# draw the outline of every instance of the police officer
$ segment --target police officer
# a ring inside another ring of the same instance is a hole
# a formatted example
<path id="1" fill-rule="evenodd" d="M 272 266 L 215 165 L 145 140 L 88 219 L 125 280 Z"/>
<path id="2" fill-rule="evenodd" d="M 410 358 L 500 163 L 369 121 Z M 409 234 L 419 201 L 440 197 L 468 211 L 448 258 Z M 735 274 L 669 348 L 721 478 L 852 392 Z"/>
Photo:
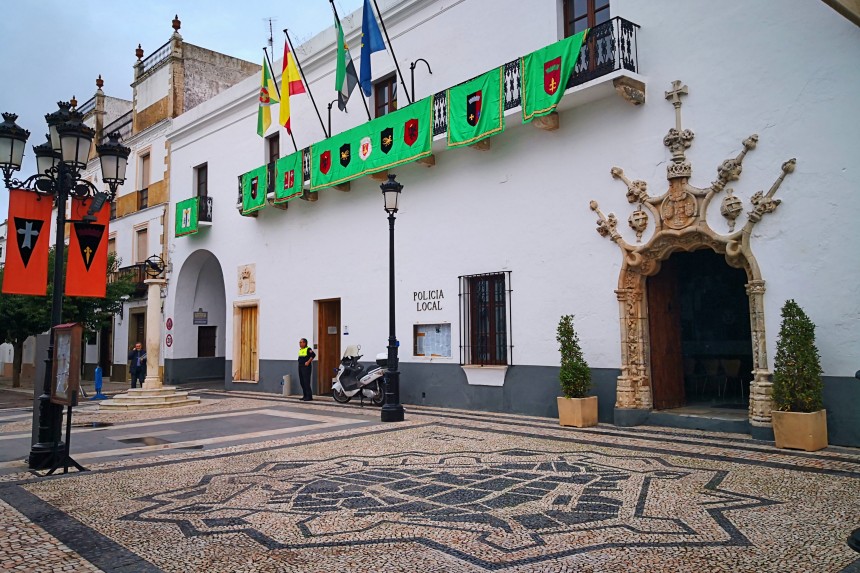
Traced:
<path id="1" fill-rule="evenodd" d="M 312 349 L 308 347 L 307 339 L 301 338 L 299 344 L 298 366 L 300 382 L 303 393 L 302 401 L 312 401 L 311 383 L 312 363 L 316 355 Z"/>

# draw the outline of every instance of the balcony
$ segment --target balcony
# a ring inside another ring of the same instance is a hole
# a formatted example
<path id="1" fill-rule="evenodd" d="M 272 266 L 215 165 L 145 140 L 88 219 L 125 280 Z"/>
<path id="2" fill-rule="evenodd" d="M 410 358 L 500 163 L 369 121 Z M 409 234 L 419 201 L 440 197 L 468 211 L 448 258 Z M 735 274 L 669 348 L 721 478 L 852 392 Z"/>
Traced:
<path id="1" fill-rule="evenodd" d="M 569 79 L 566 87 L 569 89 L 620 70 L 638 73 L 638 50 L 636 32 L 639 26 L 620 17 L 616 17 L 592 28 L 582 46 L 579 58 Z M 521 105 L 521 85 L 520 58 L 504 64 L 504 110 L 510 110 Z M 434 136 L 445 134 L 447 130 L 447 90 L 434 94 Z"/>
<path id="2" fill-rule="evenodd" d="M 213 200 L 212 197 L 207 196 L 198 197 L 198 224 L 202 224 L 211 225 L 212 221 Z"/>
<path id="3" fill-rule="evenodd" d="M 141 298 L 146 296 L 147 290 L 147 286 L 144 282 L 148 277 L 145 271 L 146 267 L 146 263 L 137 263 L 137 264 L 118 268 L 120 269 L 110 275 L 109 282 L 116 282 L 121 279 L 130 280 L 134 285 L 135 289 L 132 295 L 135 298 Z"/>

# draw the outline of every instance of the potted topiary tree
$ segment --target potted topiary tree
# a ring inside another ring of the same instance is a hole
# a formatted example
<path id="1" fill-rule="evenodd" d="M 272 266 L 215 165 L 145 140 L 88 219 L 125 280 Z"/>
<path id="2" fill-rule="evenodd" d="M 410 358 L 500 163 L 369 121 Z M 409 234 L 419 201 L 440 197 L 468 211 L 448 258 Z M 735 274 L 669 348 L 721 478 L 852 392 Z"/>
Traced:
<path id="1" fill-rule="evenodd" d="M 573 322 L 574 315 L 563 315 L 559 322 L 557 330 L 557 341 L 560 345 L 561 364 L 559 376 L 563 397 L 558 397 L 559 420 L 561 425 L 567 426 L 586 427 L 597 425 L 597 396 L 587 396 L 591 386 L 591 374 L 590 369 L 583 356 Z"/>
<path id="2" fill-rule="evenodd" d="M 773 376 L 773 398 L 774 408 L 772 415 L 776 447 L 815 451 L 827 447 L 826 411 L 822 402 L 823 384 L 821 378 L 822 372 L 819 355 L 815 342 L 815 326 L 794 300 L 787 300 L 782 309 L 782 321 L 778 337 Z"/>

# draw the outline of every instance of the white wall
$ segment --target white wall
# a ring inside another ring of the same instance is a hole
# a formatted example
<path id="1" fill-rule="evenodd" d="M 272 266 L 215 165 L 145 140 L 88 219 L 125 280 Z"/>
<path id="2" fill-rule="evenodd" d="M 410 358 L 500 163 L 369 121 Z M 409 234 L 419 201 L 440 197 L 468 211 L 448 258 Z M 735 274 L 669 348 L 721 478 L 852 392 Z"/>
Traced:
<path id="1" fill-rule="evenodd" d="M 822 3 L 793 0 L 775 12 L 770 2 L 612 3 L 612 13 L 639 24 L 637 57 L 647 89 L 647 104 L 636 108 L 614 95 L 562 112 L 560 130 L 545 133 L 508 116 L 507 132 L 493 138 L 491 151 L 437 149 L 435 168 L 407 165 L 395 170 L 404 186 L 403 208 L 397 217 L 397 324 L 402 360 L 410 362 L 413 322 L 450 322 L 457 363 L 457 275 L 512 270 L 513 357 L 516 364 L 557 365 L 555 330 L 559 315 L 574 312 L 585 354 L 592 367 L 619 367 L 620 349 L 616 288 L 621 261 L 620 249 L 597 234 L 589 200 L 598 200 L 604 213 L 615 212 L 626 240 L 636 242 L 624 221 L 633 209 L 626 201 L 624 185 L 610 176 L 610 167 L 621 166 L 630 178 L 647 180 L 652 197 L 666 191 L 665 167 L 671 155 L 661 141 L 676 119 L 663 94 L 677 78 L 690 87 L 683 106 L 683 125 L 697 134 L 686 156 L 693 164 L 692 186 L 708 187 L 722 161 L 738 154 L 744 137 L 759 133 L 759 147 L 747 154 L 741 179 L 731 184 L 748 211 L 752 193 L 770 188 L 785 160 L 797 157 L 797 170 L 785 180 L 777 196 L 784 204 L 755 227 L 752 246 L 767 284 L 766 313 L 769 358 L 772 363 L 783 300 L 796 298 L 818 326 L 818 342 L 826 375 L 852 375 L 860 361 L 860 270 L 856 154 L 860 144 L 860 121 L 855 111 L 859 83 L 860 31 Z M 316 203 L 292 200 L 287 211 L 264 209 L 257 218 L 241 217 L 235 209 L 237 175 L 264 163 L 264 141 L 255 134 L 257 77 L 243 82 L 175 120 L 172 136 L 172 202 L 191 196 L 194 167 L 208 161 L 214 225 L 194 236 L 170 239 L 174 270 L 197 249 L 207 249 L 219 258 L 226 282 L 228 323 L 236 293 L 236 267 L 256 262 L 256 295 L 260 302 L 260 359 L 292 358 L 292 342 L 314 331 L 313 300 L 342 298 L 342 322 L 351 328 L 343 344 L 361 343 L 368 355 L 384 347 L 387 336 L 387 225 L 377 182 L 367 178 L 352 182 L 352 192 L 322 190 Z M 555 1 L 515 2 L 446 2 L 398 3 L 405 18 L 386 20 L 402 64 L 420 56 L 429 60 L 435 73 L 417 81 L 441 89 L 559 39 L 558 5 Z M 308 42 L 330 51 L 308 60 L 317 102 L 333 98 L 333 31 Z M 313 111 L 304 96 L 291 100 L 299 148 L 322 137 Z M 443 288 L 448 304 L 438 313 L 415 313 L 412 291 Z M 334 112 L 335 133 L 365 119 L 355 91 L 348 116 Z M 726 229 L 717 211 L 709 215 L 715 229 Z M 228 324 L 226 349 L 232 347 L 232 331 Z M 168 348 L 167 358 L 187 357 Z M 173 292 L 166 304 L 173 312 Z"/>

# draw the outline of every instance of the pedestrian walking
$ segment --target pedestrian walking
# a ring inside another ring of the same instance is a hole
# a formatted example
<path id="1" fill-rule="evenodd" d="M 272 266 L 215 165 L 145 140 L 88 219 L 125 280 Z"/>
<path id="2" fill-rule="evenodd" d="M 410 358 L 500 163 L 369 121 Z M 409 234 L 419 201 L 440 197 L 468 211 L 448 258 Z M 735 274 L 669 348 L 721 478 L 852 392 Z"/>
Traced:
<path id="1" fill-rule="evenodd" d="M 308 347 L 307 339 L 301 338 L 299 344 L 298 366 L 300 382 L 303 394 L 302 401 L 312 401 L 312 396 L 311 386 L 312 364 L 316 355 L 312 349 Z"/>
<path id="2" fill-rule="evenodd" d="M 136 388 L 139 380 L 141 389 L 143 387 L 143 383 L 146 372 L 146 351 L 142 349 L 142 345 L 141 342 L 136 342 L 133 348 L 128 354 L 128 358 L 130 365 L 129 369 L 131 376 L 131 388 Z"/>

